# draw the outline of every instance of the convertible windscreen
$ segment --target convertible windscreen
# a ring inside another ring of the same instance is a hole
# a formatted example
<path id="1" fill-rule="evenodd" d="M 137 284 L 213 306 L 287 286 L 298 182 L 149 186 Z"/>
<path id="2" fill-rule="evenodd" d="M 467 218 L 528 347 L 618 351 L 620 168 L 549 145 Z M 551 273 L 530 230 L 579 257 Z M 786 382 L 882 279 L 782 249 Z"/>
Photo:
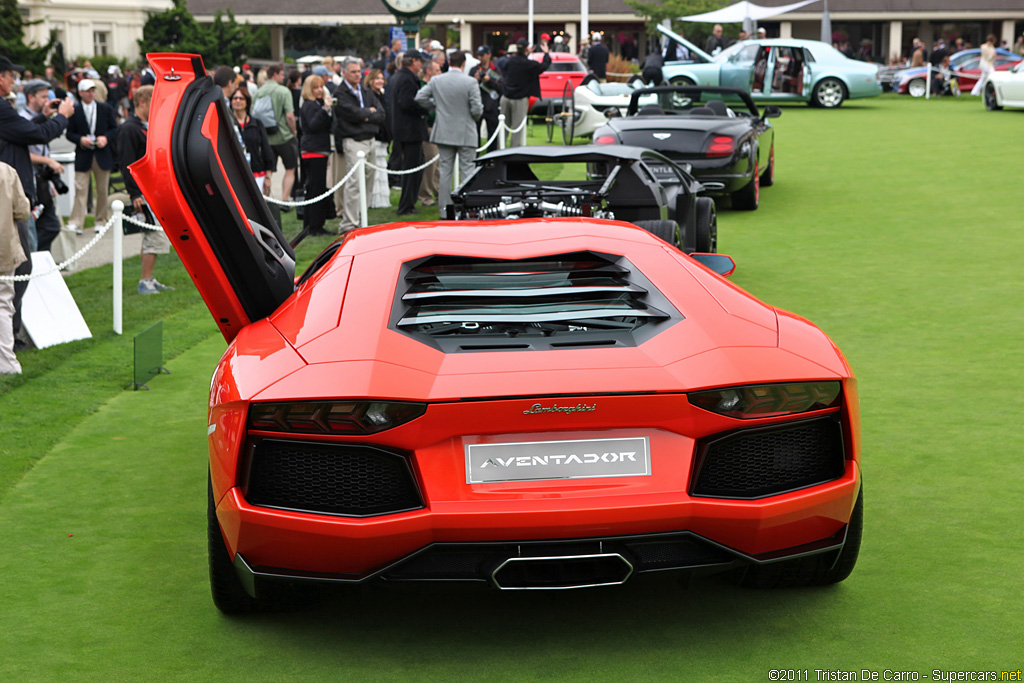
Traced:
<path id="1" fill-rule="evenodd" d="M 507 261 L 436 256 L 418 264 L 406 264 L 404 287 L 396 301 L 395 328 L 449 352 L 453 351 L 634 345 L 682 317 L 643 275 L 623 258 L 609 258 L 585 252 L 536 259 Z"/>

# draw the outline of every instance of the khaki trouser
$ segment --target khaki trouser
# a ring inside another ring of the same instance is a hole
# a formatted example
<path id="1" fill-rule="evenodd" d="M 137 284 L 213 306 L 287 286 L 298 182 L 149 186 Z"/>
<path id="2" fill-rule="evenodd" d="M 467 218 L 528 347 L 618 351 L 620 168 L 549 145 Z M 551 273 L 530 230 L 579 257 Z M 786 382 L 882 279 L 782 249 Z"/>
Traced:
<path id="1" fill-rule="evenodd" d="M 508 129 L 511 130 L 518 128 L 526 118 L 529 106 L 529 98 L 510 99 L 502 95 L 500 102 L 500 111 L 505 117 L 505 123 Z M 514 147 L 518 146 L 522 146 L 526 144 L 527 134 L 525 126 L 523 129 L 510 135 L 510 146 Z"/>
<path id="2" fill-rule="evenodd" d="M 95 175 L 96 181 L 96 193 L 94 197 L 95 227 L 99 228 L 107 222 L 110 216 L 108 198 L 110 171 L 101 169 L 94 157 L 91 169 L 83 172 L 75 171 L 75 199 L 69 223 L 79 228 L 83 228 L 86 215 L 87 200 L 91 176 Z"/>
<path id="3" fill-rule="evenodd" d="M 344 231 L 360 227 L 360 209 L 358 179 L 357 172 L 344 185 L 344 197 L 342 219 L 339 230 Z M 344 157 L 346 169 L 354 167 L 358 162 L 358 152 L 363 151 L 366 155 L 366 163 L 377 165 L 375 139 L 357 140 L 350 138 L 343 138 Z M 365 186 L 367 205 L 369 202 L 369 195 L 372 190 L 375 173 L 373 169 L 366 167 L 365 172 L 366 182 Z"/>
<path id="4" fill-rule="evenodd" d="M 439 180 L 440 176 L 439 162 L 436 162 L 426 168 L 423 172 L 419 193 L 419 200 L 421 204 L 429 206 L 434 204 L 438 197 L 440 184 Z M 423 144 L 423 161 L 427 162 L 439 154 L 438 146 L 426 140 Z"/>
<path id="5" fill-rule="evenodd" d="M 346 162 L 343 150 L 338 150 L 331 153 L 329 163 L 328 177 L 329 179 L 329 187 L 335 187 L 347 172 Z M 344 209 L 344 197 L 345 187 L 339 187 L 333 194 L 335 209 L 336 216 L 342 216 Z"/>

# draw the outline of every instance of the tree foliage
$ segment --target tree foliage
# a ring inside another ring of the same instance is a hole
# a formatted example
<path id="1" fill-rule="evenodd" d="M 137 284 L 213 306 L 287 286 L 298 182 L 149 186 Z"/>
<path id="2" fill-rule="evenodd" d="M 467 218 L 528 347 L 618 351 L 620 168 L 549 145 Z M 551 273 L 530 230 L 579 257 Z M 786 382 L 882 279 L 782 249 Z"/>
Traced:
<path id="1" fill-rule="evenodd" d="M 625 4 L 634 9 L 638 14 L 646 19 L 647 28 L 650 33 L 656 32 L 655 26 L 666 19 L 672 19 L 672 29 L 687 37 L 699 37 L 701 40 L 711 33 L 712 25 L 708 24 L 678 21 L 678 17 L 708 12 L 720 9 L 734 2 L 733 0 L 625 0 Z M 740 28 L 740 24 L 724 25 L 726 35 L 734 35 Z"/>
<path id="2" fill-rule="evenodd" d="M 55 42 L 55 34 L 51 32 L 48 42 L 42 46 L 38 46 L 35 42 L 29 43 L 25 42 L 24 27 L 40 22 L 25 22 L 19 9 L 17 0 L 0 0 L 0 53 L 6 56 L 15 63 L 20 64 L 38 73 L 42 72 L 47 62 L 47 57 Z"/>
<path id="3" fill-rule="evenodd" d="M 137 41 L 143 54 L 154 52 L 180 52 L 200 54 L 207 65 L 239 64 L 249 57 L 269 56 L 269 34 L 265 28 L 254 29 L 247 23 L 239 25 L 230 9 L 226 11 L 217 10 L 212 25 L 199 24 L 188 10 L 186 0 L 173 0 L 173 7 L 160 13 L 150 15 L 143 29 L 143 38 Z"/>

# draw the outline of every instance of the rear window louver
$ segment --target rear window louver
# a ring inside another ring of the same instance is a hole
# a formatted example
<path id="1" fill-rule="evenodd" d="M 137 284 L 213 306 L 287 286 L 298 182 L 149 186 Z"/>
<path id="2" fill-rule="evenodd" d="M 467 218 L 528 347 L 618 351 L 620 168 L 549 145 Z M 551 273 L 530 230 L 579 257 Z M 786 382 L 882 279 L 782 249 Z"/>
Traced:
<path id="1" fill-rule="evenodd" d="M 438 255 L 414 264 L 406 264 L 393 319 L 396 329 L 448 352 L 572 348 L 635 345 L 664 326 L 683 317 L 626 258 L 582 252 L 522 260 L 473 259 Z"/>

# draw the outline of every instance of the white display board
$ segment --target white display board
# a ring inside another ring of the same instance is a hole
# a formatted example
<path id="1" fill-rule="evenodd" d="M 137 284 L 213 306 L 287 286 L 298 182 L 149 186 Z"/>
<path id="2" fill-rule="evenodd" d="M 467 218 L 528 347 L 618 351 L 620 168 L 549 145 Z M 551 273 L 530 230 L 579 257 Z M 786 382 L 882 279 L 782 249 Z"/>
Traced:
<path id="1" fill-rule="evenodd" d="M 92 337 L 90 330 L 60 272 L 55 270 L 47 275 L 30 280 L 22 303 L 22 324 L 36 348 L 44 348 L 58 344 Z M 49 251 L 31 253 L 34 274 L 51 271 L 56 265 Z"/>

